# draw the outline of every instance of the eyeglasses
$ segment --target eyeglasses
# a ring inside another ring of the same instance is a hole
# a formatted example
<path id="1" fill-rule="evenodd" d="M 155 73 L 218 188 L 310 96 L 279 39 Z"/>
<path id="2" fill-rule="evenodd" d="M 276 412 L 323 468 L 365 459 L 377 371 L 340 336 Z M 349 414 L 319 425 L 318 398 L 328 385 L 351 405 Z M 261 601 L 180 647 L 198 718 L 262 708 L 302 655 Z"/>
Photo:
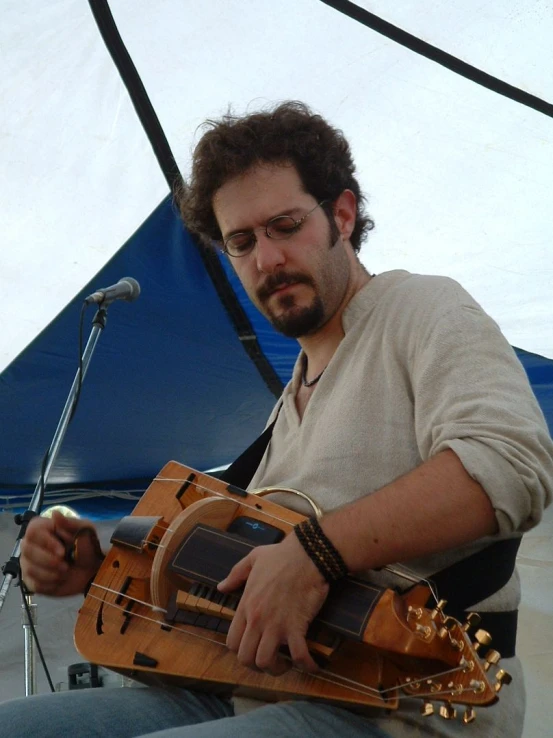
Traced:
<path id="1" fill-rule="evenodd" d="M 234 258 L 238 258 L 246 256 L 252 252 L 258 240 L 255 231 L 264 230 L 267 237 L 276 240 L 285 240 L 289 239 L 300 230 L 307 218 L 319 207 L 327 201 L 323 200 L 316 205 L 313 209 L 297 220 L 288 215 L 279 215 L 269 220 L 266 225 L 258 228 L 243 232 L 235 233 L 224 241 L 223 246 L 223 251 L 228 255 Z"/>

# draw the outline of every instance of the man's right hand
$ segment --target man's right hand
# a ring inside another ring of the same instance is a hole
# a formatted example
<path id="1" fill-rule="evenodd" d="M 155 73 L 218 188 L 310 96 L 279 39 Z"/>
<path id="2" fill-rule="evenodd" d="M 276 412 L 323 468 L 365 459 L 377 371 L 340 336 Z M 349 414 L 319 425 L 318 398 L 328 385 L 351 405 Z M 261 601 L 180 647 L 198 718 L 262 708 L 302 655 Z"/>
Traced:
<path id="1" fill-rule="evenodd" d="M 31 592 L 53 596 L 68 596 L 84 592 L 86 586 L 95 575 L 102 561 L 99 555 L 96 530 L 91 522 L 80 519 L 66 517 L 54 510 L 51 518 L 35 517 L 31 520 L 21 543 L 21 552 L 20 563 L 22 580 Z M 78 537 L 77 552 L 74 562 L 70 564 L 66 559 L 66 550 L 71 548 L 78 534 L 83 528 L 92 529 Z"/>

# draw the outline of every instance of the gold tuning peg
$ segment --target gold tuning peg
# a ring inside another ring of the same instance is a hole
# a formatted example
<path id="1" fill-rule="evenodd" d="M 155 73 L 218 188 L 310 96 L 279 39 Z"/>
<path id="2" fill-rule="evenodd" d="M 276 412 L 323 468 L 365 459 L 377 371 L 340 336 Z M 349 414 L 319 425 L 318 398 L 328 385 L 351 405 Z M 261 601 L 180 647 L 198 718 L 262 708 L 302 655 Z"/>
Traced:
<path id="1" fill-rule="evenodd" d="M 450 720 L 456 718 L 456 711 L 450 703 L 446 702 L 445 704 L 440 706 L 439 713 L 442 718 Z"/>
<path id="2" fill-rule="evenodd" d="M 473 707 L 469 706 L 470 707 L 467 707 L 463 715 L 463 723 L 467 724 L 473 722 L 476 718 L 476 713 Z"/>
<path id="3" fill-rule="evenodd" d="M 484 671 L 488 671 L 491 665 L 497 665 L 501 657 L 500 653 L 494 649 L 490 649 L 486 654 L 484 658 L 485 658 Z"/>
<path id="4" fill-rule="evenodd" d="M 481 694 L 485 692 L 486 690 L 486 683 L 483 681 L 474 679 L 470 681 L 469 685 L 472 690 L 476 693 L 480 693 Z"/>
<path id="5" fill-rule="evenodd" d="M 430 716 L 434 714 L 434 708 L 431 702 L 424 700 L 423 704 L 420 709 L 421 715 L 425 716 L 426 717 Z"/>
<path id="6" fill-rule="evenodd" d="M 501 668 L 496 675 L 496 683 L 494 686 L 495 691 L 499 692 L 501 688 L 504 684 L 510 684 L 512 681 L 512 676 L 508 672 Z"/>
<path id="7" fill-rule="evenodd" d="M 475 652 L 477 652 L 481 645 L 489 646 L 492 640 L 491 635 L 486 631 L 479 629 L 475 634 L 476 641 L 473 645 Z"/>
<path id="8" fill-rule="evenodd" d="M 441 615 L 443 619 L 443 611 L 446 605 L 447 605 L 447 601 L 445 600 L 439 600 L 435 607 L 432 611 L 431 614 L 431 618 L 433 621 L 437 619 L 438 615 Z"/>
<path id="9" fill-rule="evenodd" d="M 471 628 L 477 626 L 481 620 L 481 616 L 477 613 L 471 612 L 467 614 L 466 621 L 461 628 L 466 632 Z"/>
<path id="10" fill-rule="evenodd" d="M 447 616 L 443 618 L 442 626 L 438 633 L 441 638 L 445 638 L 453 628 L 457 625 L 457 621 L 453 617 Z"/>

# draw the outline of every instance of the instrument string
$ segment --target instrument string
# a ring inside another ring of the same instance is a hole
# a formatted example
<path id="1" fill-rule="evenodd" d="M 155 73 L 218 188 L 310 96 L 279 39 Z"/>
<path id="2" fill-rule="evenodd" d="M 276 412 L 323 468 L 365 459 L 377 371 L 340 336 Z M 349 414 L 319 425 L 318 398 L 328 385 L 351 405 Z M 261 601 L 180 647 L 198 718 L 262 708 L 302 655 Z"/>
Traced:
<path id="1" fill-rule="evenodd" d="M 213 496 L 218 498 L 235 502 L 242 507 L 250 509 L 253 511 L 259 512 L 259 508 L 254 505 L 244 500 L 244 498 L 234 499 L 218 491 L 194 481 L 190 481 L 190 486 L 193 486 L 203 493 L 208 493 L 209 496 Z M 294 528 L 294 524 L 287 520 L 277 515 L 276 513 L 263 510 L 264 514 L 271 518 L 280 522 L 290 528 Z M 187 480 L 156 476 L 153 481 L 181 483 Z"/>
<path id="2" fill-rule="evenodd" d="M 337 686 L 371 696 L 379 696 L 400 689 L 413 687 L 414 685 L 427 683 L 431 680 L 456 673 L 463 670 L 463 665 L 432 675 L 426 675 L 418 679 L 412 679 L 385 689 L 377 689 L 370 686 L 323 668 L 316 673 L 310 673 L 308 677 L 330 683 Z M 173 630 L 182 635 L 187 635 L 217 645 L 226 649 L 226 644 L 202 634 L 186 629 L 186 624 L 173 624 L 132 611 L 130 615 L 157 625 L 168 625 Z M 92 593 L 92 589 L 96 588 L 119 597 L 121 592 L 99 584 L 94 581 L 87 596 L 121 612 L 126 613 L 125 608 Z M 398 699 L 433 697 L 444 695 L 452 696 L 452 690 L 447 691 L 439 691 L 419 692 L 409 695 L 397 695 Z M 130 602 L 135 602 L 156 613 L 167 613 L 166 609 L 155 606 L 151 603 L 129 595 L 125 593 L 124 598 Z M 469 687 L 455 690 L 455 696 L 475 690 Z M 300 670 L 292 667 L 294 671 L 306 675 Z M 280 654 L 286 659 L 291 661 L 290 657 Z"/>
<path id="3" fill-rule="evenodd" d="M 422 582 L 427 585 L 434 601 L 437 605 L 440 600 L 439 595 L 434 584 L 430 580 L 422 578 L 414 572 L 404 565 L 385 565 L 382 569 L 413 583 L 418 584 Z M 257 512 L 259 508 L 248 502 L 233 500 L 227 495 L 194 480 L 190 480 L 189 484 L 194 487 L 205 496 L 213 496 L 222 499 L 234 501 L 244 507 Z M 264 514 L 276 520 L 290 528 L 294 528 L 294 524 L 267 510 L 263 510 Z M 181 484 L 187 480 L 175 478 L 156 476 L 152 482 L 168 482 Z"/>

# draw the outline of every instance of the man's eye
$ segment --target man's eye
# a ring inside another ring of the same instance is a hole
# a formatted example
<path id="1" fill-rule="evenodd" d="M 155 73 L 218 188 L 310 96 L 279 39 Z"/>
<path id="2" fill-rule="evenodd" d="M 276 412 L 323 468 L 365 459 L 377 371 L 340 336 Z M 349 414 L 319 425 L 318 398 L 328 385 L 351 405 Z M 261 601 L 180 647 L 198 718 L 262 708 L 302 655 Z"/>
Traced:
<path id="1" fill-rule="evenodd" d="M 252 247 L 253 236 L 250 234 L 237 234 L 227 241 L 227 248 L 231 251 L 235 253 L 242 253 L 247 251 Z"/>
<path id="2" fill-rule="evenodd" d="M 271 221 L 269 225 L 269 231 L 274 235 L 289 235 L 295 232 L 298 228 L 297 222 L 292 217 L 286 216 L 282 216 Z"/>

